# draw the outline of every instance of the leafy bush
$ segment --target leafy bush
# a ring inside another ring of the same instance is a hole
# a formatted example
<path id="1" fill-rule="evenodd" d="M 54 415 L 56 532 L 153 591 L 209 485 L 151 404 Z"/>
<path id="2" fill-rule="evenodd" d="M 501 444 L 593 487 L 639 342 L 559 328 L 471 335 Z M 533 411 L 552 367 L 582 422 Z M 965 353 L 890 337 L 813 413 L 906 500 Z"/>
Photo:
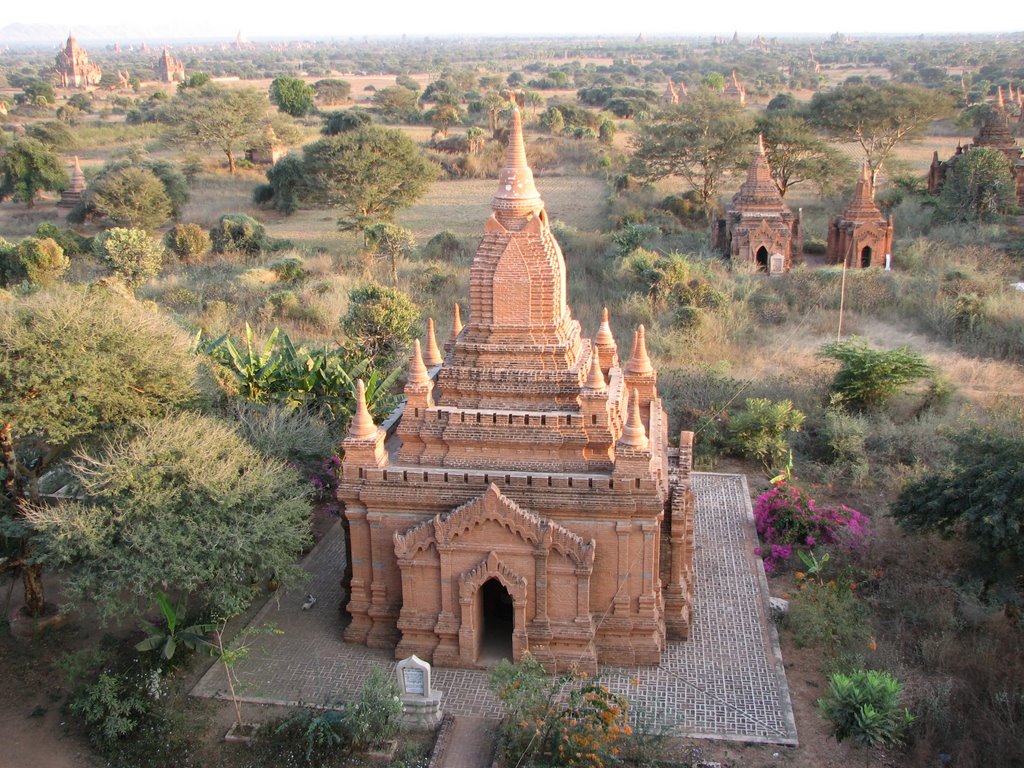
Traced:
<path id="1" fill-rule="evenodd" d="M 332 454 L 336 447 L 336 440 L 332 435 L 328 424 L 309 411 L 291 408 L 281 404 L 263 404 L 237 400 L 232 407 L 231 414 L 241 433 L 249 443 L 264 455 L 291 462 L 303 462 L 320 461 Z"/>
<path id="2" fill-rule="evenodd" d="M 138 229 L 113 228 L 102 233 L 95 238 L 93 247 L 96 255 L 100 258 L 130 287 L 137 287 L 159 274 L 162 266 L 163 248 L 158 242 L 149 237 L 145 231 Z"/>
<path id="3" fill-rule="evenodd" d="M 342 329 L 352 345 L 375 362 L 377 366 L 386 369 L 398 364 L 418 334 L 419 309 L 409 296 L 400 290 L 371 284 L 351 290 L 349 310 L 341 322 Z"/>
<path id="4" fill-rule="evenodd" d="M 47 222 L 39 223 L 36 232 L 36 238 L 52 238 L 64 251 L 67 256 L 76 256 L 90 254 L 92 250 L 92 238 L 80 235 L 68 228 L 63 229 Z"/>
<path id="5" fill-rule="evenodd" d="M 853 482 L 858 483 L 867 479 L 870 470 L 866 448 L 867 425 L 863 417 L 849 413 L 839 407 L 828 407 L 825 413 L 822 435 L 830 452 L 831 463 L 840 471 L 847 474 Z"/>
<path id="6" fill-rule="evenodd" d="M 846 341 L 829 343 L 820 349 L 819 356 L 840 362 L 841 366 L 832 383 L 832 391 L 842 397 L 842 402 L 855 409 L 862 410 L 879 407 L 909 383 L 932 374 L 934 370 L 919 353 L 913 352 L 906 346 L 891 350 L 878 350 L 871 347 L 862 339 L 853 338 Z"/>
<path id="7" fill-rule="evenodd" d="M 248 215 L 237 213 L 222 215 L 217 223 L 210 231 L 210 238 L 214 252 L 220 254 L 232 251 L 240 252 L 249 257 L 256 257 L 271 247 L 263 225 Z"/>
<path id="8" fill-rule="evenodd" d="M 71 712 L 85 721 L 89 725 L 90 739 L 100 747 L 111 745 L 115 742 L 131 735 L 151 709 L 151 700 L 144 694 L 148 676 L 141 668 L 127 672 L 102 671 L 94 682 L 81 688 L 69 704 Z"/>
<path id="9" fill-rule="evenodd" d="M 291 256 L 275 260 L 266 266 L 274 273 L 281 282 L 297 282 L 303 280 L 307 275 L 303 259 L 299 257 Z"/>
<path id="10" fill-rule="evenodd" d="M 41 287 L 49 287 L 61 279 L 70 267 L 70 261 L 59 244 L 50 238 L 42 238 L 28 237 L 19 242 L 15 249 L 14 256 L 26 281 L 32 286 Z"/>
<path id="11" fill-rule="evenodd" d="M 360 691 L 358 701 L 345 708 L 345 730 L 348 743 L 356 749 L 365 749 L 377 746 L 397 735 L 402 710 L 397 683 L 392 675 L 375 666 L 371 670 Z"/>
<path id="12" fill-rule="evenodd" d="M 730 448 L 741 456 L 760 460 L 768 472 L 779 467 L 791 448 L 786 439 L 787 433 L 799 431 L 805 419 L 804 414 L 795 408 L 790 400 L 774 402 L 766 398 L 747 398 L 745 410 L 733 416 L 728 423 L 727 434 Z"/>
<path id="13" fill-rule="evenodd" d="M 174 225 L 166 234 L 164 238 L 164 246 L 187 264 L 193 264 L 199 261 L 211 251 L 211 241 L 209 235 L 198 224 L 192 223 Z"/>
<path id="14" fill-rule="evenodd" d="M 470 254 L 470 250 L 458 237 L 448 230 L 444 230 L 430 238 L 420 249 L 420 257 L 426 260 L 435 260 L 449 262 L 456 262 L 466 259 Z"/>
<path id="15" fill-rule="evenodd" d="M 800 487 L 790 482 L 780 481 L 756 499 L 754 507 L 755 527 L 763 545 L 756 553 L 764 558 L 765 572 L 770 573 L 791 557 L 795 548 L 812 548 L 816 546 L 837 543 L 850 547 L 858 546 L 867 534 L 867 518 L 860 512 L 844 505 L 837 507 L 818 507 L 813 499 Z"/>
<path id="16" fill-rule="evenodd" d="M 848 739 L 863 748 L 890 747 L 901 743 L 907 729 L 913 720 L 909 710 L 900 708 L 899 701 L 902 690 L 900 683 L 888 673 L 872 670 L 860 670 L 847 675 L 837 673 L 831 676 L 827 695 L 817 702 L 822 716 L 831 722 L 831 735 L 839 742 Z"/>
<path id="17" fill-rule="evenodd" d="M 848 579 L 836 578 L 826 582 L 812 579 L 802 579 L 799 591 L 791 598 L 789 610 L 785 619 L 785 625 L 792 632 L 796 646 L 821 648 L 830 659 L 844 656 L 865 648 L 870 634 L 867 609 L 855 596 L 854 582 Z"/>

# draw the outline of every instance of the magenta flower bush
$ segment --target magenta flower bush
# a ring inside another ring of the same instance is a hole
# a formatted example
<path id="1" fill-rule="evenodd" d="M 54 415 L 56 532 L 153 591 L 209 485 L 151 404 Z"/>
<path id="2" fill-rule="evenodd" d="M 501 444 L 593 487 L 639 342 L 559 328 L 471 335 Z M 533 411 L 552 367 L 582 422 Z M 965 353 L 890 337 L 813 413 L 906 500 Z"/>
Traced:
<path id="1" fill-rule="evenodd" d="M 867 533 L 868 520 L 862 513 L 845 505 L 818 507 L 813 499 L 797 485 L 781 480 L 756 499 L 754 509 L 755 526 L 762 545 L 754 553 L 763 558 L 765 571 L 769 575 L 790 558 L 796 549 L 811 549 L 816 546 L 838 544 L 852 549 L 862 543 Z"/>

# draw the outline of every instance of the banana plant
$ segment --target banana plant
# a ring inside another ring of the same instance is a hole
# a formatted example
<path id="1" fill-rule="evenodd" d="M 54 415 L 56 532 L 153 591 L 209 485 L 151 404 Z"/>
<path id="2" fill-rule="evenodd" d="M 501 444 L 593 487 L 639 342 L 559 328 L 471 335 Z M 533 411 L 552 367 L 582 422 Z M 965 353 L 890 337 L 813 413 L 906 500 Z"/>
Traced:
<path id="1" fill-rule="evenodd" d="M 241 395 L 247 399 L 256 402 L 267 402 L 280 389 L 281 377 L 279 371 L 282 361 L 281 355 L 275 349 L 280 330 L 276 326 L 259 351 L 251 327 L 246 322 L 245 329 L 245 344 L 243 350 L 239 350 L 227 334 L 209 342 L 199 344 L 197 350 L 208 355 L 226 367 L 236 380 Z"/>
<path id="2" fill-rule="evenodd" d="M 187 598 L 183 596 L 179 601 L 177 606 L 173 606 L 166 594 L 158 590 L 154 597 L 164 619 L 164 627 L 160 627 L 149 622 L 141 621 L 139 626 L 149 634 L 146 639 L 135 645 L 136 650 L 143 652 L 160 651 L 163 658 L 169 662 L 180 644 L 193 651 L 209 646 L 205 636 L 215 628 L 216 624 L 195 624 L 187 627 L 181 626 L 185 623 Z"/>

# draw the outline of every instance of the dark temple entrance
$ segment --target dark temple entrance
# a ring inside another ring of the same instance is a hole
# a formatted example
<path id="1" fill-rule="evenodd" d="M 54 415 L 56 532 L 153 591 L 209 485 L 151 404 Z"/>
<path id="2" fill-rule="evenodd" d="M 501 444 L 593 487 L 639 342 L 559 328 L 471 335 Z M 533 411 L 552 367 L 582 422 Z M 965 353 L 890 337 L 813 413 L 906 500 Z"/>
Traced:
<path id="1" fill-rule="evenodd" d="M 865 246 L 861 253 L 861 268 L 867 268 L 871 266 L 872 258 L 872 250 L 869 246 Z"/>
<path id="2" fill-rule="evenodd" d="M 512 597 L 501 583 L 495 579 L 490 579 L 481 586 L 479 593 L 481 621 L 480 625 L 481 639 L 479 661 L 487 666 L 500 660 L 513 658 L 512 635 L 514 624 Z"/>
<path id="3" fill-rule="evenodd" d="M 765 246 L 761 246 L 756 253 L 756 262 L 760 270 L 768 272 L 769 268 L 769 256 L 767 248 Z"/>

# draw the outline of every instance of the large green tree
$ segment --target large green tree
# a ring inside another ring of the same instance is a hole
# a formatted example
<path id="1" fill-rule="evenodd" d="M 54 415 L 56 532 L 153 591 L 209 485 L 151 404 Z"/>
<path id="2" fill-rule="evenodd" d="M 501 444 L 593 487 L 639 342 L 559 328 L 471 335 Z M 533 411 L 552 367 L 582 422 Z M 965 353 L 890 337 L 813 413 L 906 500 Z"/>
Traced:
<path id="1" fill-rule="evenodd" d="M 716 204 L 720 184 L 724 176 L 733 170 L 749 154 L 750 118 L 738 103 L 724 98 L 709 88 L 701 88 L 691 93 L 683 104 L 663 111 L 653 120 L 641 124 L 633 142 L 634 154 L 631 171 L 645 180 L 652 181 L 671 176 L 680 176 L 695 189 L 702 203 L 709 211 Z"/>
<path id="2" fill-rule="evenodd" d="M 266 96 L 252 88 L 228 88 L 211 83 L 199 87 L 183 89 L 169 102 L 162 115 L 162 119 L 168 125 L 166 136 L 172 142 L 187 146 L 224 152 L 227 158 L 230 172 L 234 174 L 236 153 L 261 135 L 265 129 L 269 105 Z"/>
<path id="3" fill-rule="evenodd" d="M 29 507 L 43 502 L 39 479 L 73 452 L 109 430 L 133 424 L 149 417 L 167 413 L 198 396 L 195 386 L 196 363 L 188 335 L 150 307 L 106 288 L 62 288 L 0 302 L 0 447 L 3 466 L 4 518 L 15 529 L 24 524 Z M 32 557 L 29 528 L 23 529 L 23 554 L 15 563 L 22 566 L 26 608 L 34 615 L 42 614 L 44 606 L 40 566 Z"/>
<path id="4" fill-rule="evenodd" d="M 151 231 L 160 228 L 172 215 L 172 206 L 163 183 L 150 169 L 137 166 L 125 166 L 104 173 L 89 187 L 87 205 L 95 214 L 114 226 L 139 228 Z"/>
<path id="5" fill-rule="evenodd" d="M 423 195 L 437 174 L 437 169 L 424 155 L 413 141 L 401 131 L 373 126 L 366 127 L 324 138 L 304 148 L 305 187 L 302 194 L 304 201 L 312 205 L 340 209 L 339 227 L 344 230 L 359 230 L 371 223 L 390 220 L 397 210 L 410 205 Z"/>
<path id="6" fill-rule="evenodd" d="M 870 170 L 872 186 L 876 184 L 878 174 L 898 144 L 920 136 L 932 121 L 952 113 L 953 105 L 948 96 L 939 92 L 905 84 L 887 83 L 880 86 L 864 84 L 847 84 L 832 90 L 815 94 L 809 106 L 809 117 L 813 124 L 827 132 L 838 141 L 858 143 Z"/>
<path id="7" fill-rule="evenodd" d="M 33 207 L 37 195 L 43 190 L 58 191 L 66 188 L 69 178 L 63 164 L 55 154 L 37 139 L 25 138 L 14 142 L 0 159 L 0 200 L 10 197 L 15 200 L 25 202 L 28 208 Z"/>
<path id="8" fill-rule="evenodd" d="M 118 432 L 104 441 L 100 449 L 81 454 L 70 466 L 86 498 L 55 506 L 34 508 L 28 517 L 39 534 L 39 546 L 46 562 L 67 571 L 65 595 L 71 607 L 89 601 L 103 617 L 126 618 L 135 615 L 161 588 L 200 595 L 210 614 L 229 616 L 246 609 L 271 576 L 287 586 L 303 578 L 296 560 L 310 540 L 308 488 L 295 471 L 262 456 L 225 423 L 193 412 L 149 420 L 132 433 Z"/>
<path id="9" fill-rule="evenodd" d="M 293 117 L 303 117 L 315 109 L 314 100 L 316 93 L 313 88 L 300 78 L 288 77 L 278 77 L 272 81 L 269 92 L 271 102 L 278 106 L 282 111 Z"/>
<path id="10" fill-rule="evenodd" d="M 1012 210 L 1016 203 L 1016 188 L 1008 158 L 1000 150 L 990 147 L 975 147 L 957 158 L 943 180 L 938 209 L 944 219 L 956 222 L 979 222 L 990 221 Z"/>
<path id="11" fill-rule="evenodd" d="M 772 177 L 781 196 L 785 197 L 789 189 L 796 185 L 809 182 L 824 191 L 830 189 L 838 179 L 849 174 L 849 164 L 844 155 L 818 136 L 808 123 L 799 115 L 782 111 L 770 111 L 755 120 L 755 130 L 762 136 L 766 154 Z"/>

